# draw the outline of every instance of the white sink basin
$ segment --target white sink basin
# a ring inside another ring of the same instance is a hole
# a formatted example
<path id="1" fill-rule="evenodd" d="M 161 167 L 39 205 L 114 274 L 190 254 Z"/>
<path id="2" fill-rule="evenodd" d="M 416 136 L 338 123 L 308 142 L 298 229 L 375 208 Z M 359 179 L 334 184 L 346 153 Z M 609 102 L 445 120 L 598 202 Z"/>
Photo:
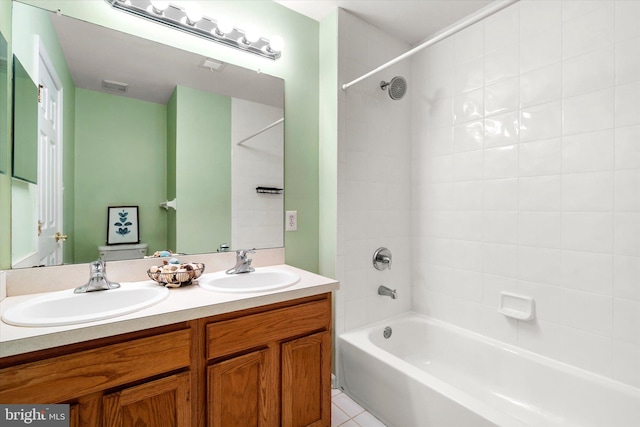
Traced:
<path id="1" fill-rule="evenodd" d="M 299 276 L 292 272 L 280 269 L 264 267 L 265 268 L 256 268 L 254 272 L 238 274 L 227 274 L 223 271 L 204 275 L 198 280 L 198 284 L 202 289 L 220 292 L 237 293 L 262 292 L 285 288 L 293 285 L 299 281 Z"/>
<path id="2" fill-rule="evenodd" d="M 162 286 L 147 284 L 128 284 L 115 289 L 78 294 L 74 294 L 72 289 L 51 293 L 30 299 L 8 308 L 2 316 L 2 320 L 6 323 L 17 326 L 32 326 L 39 327 L 68 325 L 88 322 L 111 318 L 134 312 L 153 305 L 165 299 L 169 294 L 169 289 Z"/>

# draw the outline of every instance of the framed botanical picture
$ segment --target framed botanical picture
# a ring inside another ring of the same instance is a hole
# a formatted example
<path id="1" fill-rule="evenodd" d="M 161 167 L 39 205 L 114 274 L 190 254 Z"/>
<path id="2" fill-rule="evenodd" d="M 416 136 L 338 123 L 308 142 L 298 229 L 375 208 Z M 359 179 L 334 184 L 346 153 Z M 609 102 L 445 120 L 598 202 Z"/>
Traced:
<path id="1" fill-rule="evenodd" d="M 139 221 L 138 206 L 109 206 L 108 210 L 107 245 L 130 244 L 136 244 L 140 242 L 139 233 Z"/>

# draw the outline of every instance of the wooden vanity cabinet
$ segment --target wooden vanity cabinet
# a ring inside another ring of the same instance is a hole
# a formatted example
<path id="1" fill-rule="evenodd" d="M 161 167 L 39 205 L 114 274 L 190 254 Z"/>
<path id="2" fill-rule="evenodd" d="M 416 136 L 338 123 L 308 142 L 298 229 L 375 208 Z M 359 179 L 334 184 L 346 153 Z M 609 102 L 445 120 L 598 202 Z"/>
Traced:
<path id="1" fill-rule="evenodd" d="M 109 426 L 143 425 L 151 410 L 163 408 L 157 416 L 176 421 L 167 425 L 190 426 L 188 415 L 185 419 L 183 408 L 190 408 L 190 402 L 191 328 L 185 323 L 105 339 L 0 359 L 0 402 L 30 404 L 71 403 L 70 413 L 71 425 L 100 427 Z M 166 387 L 171 382 L 172 392 Z M 170 399 L 172 404 L 164 405 Z"/>
<path id="2" fill-rule="evenodd" d="M 319 295 L 112 337 L 24 354 L 0 358 L 0 402 L 29 404 L 46 403 L 70 403 L 70 426 L 93 427 L 147 426 L 202 427 L 276 427 L 330 426 L 331 326 L 331 293 Z"/>
<path id="3" fill-rule="evenodd" d="M 206 325 L 207 381 L 208 427 L 282 426 L 287 427 L 330 426 L 331 362 L 331 303 L 330 294 L 326 294 L 312 300 L 228 319 L 222 318 L 216 319 Z"/>

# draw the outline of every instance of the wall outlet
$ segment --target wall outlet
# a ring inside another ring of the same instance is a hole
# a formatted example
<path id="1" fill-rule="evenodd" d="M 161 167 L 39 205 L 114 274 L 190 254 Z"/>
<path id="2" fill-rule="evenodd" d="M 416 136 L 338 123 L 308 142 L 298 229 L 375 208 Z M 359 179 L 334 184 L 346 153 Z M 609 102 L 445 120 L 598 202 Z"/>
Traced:
<path id="1" fill-rule="evenodd" d="M 297 231 L 297 211 L 286 211 L 285 230 L 286 231 Z"/>

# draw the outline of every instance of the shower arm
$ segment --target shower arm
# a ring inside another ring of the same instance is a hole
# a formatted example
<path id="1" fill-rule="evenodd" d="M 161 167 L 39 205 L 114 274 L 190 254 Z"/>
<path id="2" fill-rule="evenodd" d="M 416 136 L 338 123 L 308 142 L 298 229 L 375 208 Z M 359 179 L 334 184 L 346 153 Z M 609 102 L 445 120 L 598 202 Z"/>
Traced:
<path id="1" fill-rule="evenodd" d="M 482 9 L 475 14 L 464 20 L 460 21 L 439 34 L 429 39 L 401 55 L 395 58 L 354 80 L 341 86 L 343 91 L 365 79 L 397 63 L 434 44 L 482 20 L 519 1 L 520 0 L 502 0 L 504 1 L 495 2 Z"/>

